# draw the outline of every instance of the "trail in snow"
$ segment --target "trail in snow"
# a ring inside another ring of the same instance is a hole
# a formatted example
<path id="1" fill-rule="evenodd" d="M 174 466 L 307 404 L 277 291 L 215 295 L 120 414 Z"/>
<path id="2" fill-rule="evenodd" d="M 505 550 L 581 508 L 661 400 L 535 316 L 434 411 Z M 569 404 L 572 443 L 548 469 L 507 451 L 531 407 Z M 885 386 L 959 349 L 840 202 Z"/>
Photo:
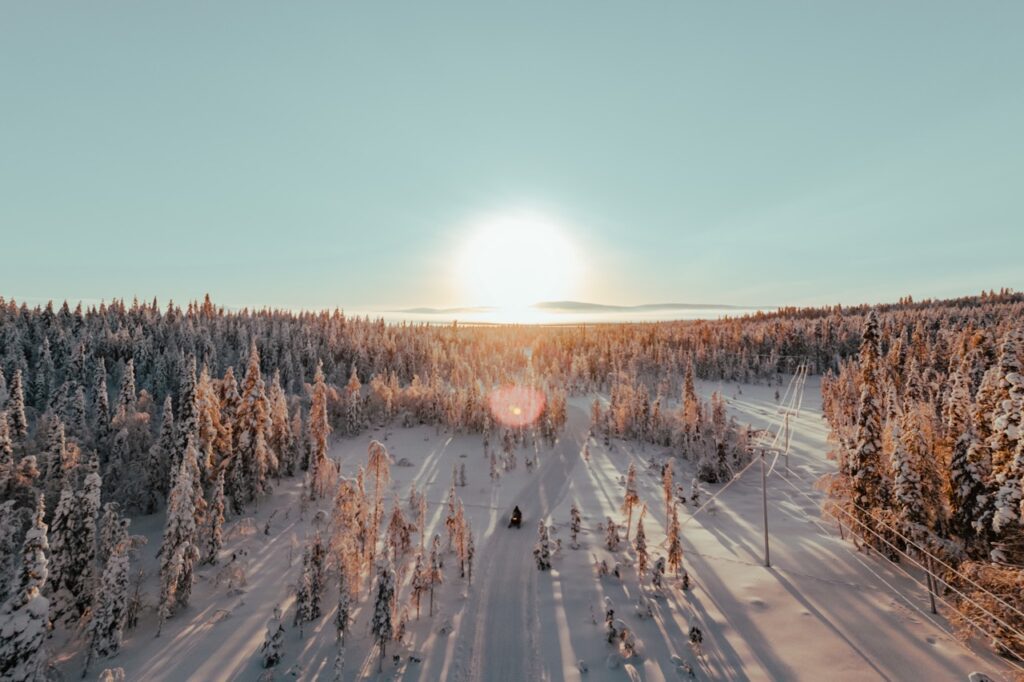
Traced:
<path id="1" fill-rule="evenodd" d="M 566 429 L 556 448 L 544 455 L 538 471 L 530 477 L 512 504 L 519 506 L 523 513 L 522 529 L 507 528 L 508 513 L 498 519 L 483 549 L 487 560 L 480 567 L 476 591 L 467 604 L 456 650 L 465 662 L 459 680 L 511 681 L 544 679 L 538 637 L 537 581 L 539 572 L 533 560 L 532 549 L 537 537 L 536 529 L 539 521 L 552 522 L 548 517 L 563 498 L 568 487 L 571 471 L 577 461 L 589 424 L 587 415 L 578 407 L 570 407 Z"/>

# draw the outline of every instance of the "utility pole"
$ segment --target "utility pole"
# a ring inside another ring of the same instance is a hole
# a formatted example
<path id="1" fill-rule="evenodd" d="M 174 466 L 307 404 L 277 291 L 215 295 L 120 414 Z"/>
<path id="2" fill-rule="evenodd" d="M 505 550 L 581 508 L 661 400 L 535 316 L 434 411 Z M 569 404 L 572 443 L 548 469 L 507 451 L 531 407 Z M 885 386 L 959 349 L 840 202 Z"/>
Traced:
<path id="1" fill-rule="evenodd" d="M 761 453 L 761 466 L 762 488 L 763 514 L 764 540 L 764 563 L 765 567 L 771 567 L 769 548 L 767 492 L 767 485 L 765 452 L 762 448 Z"/>

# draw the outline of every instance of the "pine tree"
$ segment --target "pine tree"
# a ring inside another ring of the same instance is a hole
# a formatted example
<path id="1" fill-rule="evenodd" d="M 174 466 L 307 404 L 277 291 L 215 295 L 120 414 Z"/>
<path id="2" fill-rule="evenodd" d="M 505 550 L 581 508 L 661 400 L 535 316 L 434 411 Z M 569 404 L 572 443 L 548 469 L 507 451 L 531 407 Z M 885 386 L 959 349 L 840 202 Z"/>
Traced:
<path id="1" fill-rule="evenodd" d="M 395 596 L 394 575 L 387 562 L 381 562 L 378 572 L 377 581 L 377 593 L 371 625 L 371 630 L 380 649 L 380 655 L 378 671 L 382 672 L 383 662 L 386 653 L 386 645 L 393 635 L 392 616 L 393 601 Z"/>
<path id="2" fill-rule="evenodd" d="M 225 484 L 224 473 L 222 470 L 218 475 L 213 491 L 212 498 L 207 514 L 208 524 L 206 535 L 206 544 L 204 562 L 213 565 L 217 564 L 220 550 L 223 544 L 223 533 L 224 515 L 226 506 L 225 499 Z"/>
<path id="3" fill-rule="evenodd" d="M 309 488 L 311 499 L 318 499 L 324 495 L 329 484 L 329 463 L 327 457 L 327 447 L 330 430 L 327 409 L 327 390 L 322 366 L 322 362 L 318 362 L 314 380 L 309 422 L 309 461 L 308 465 L 310 484 Z"/>
<path id="4" fill-rule="evenodd" d="M 551 557 L 550 544 L 547 527 L 542 519 L 538 526 L 538 542 L 535 544 L 533 552 L 539 570 L 547 570 L 551 568 Z"/>
<path id="5" fill-rule="evenodd" d="M 627 520 L 625 538 L 628 543 L 629 540 L 631 522 L 633 509 L 639 502 L 639 498 L 636 485 L 636 467 L 632 462 L 628 469 L 626 477 L 625 492 L 622 510 L 623 513 L 627 514 Z"/>
<path id="6" fill-rule="evenodd" d="M 40 495 L 32 526 L 26 535 L 21 551 L 22 561 L 17 579 L 12 585 L 12 593 L 0 609 L 0 677 L 11 682 L 33 682 L 42 677 L 47 664 L 47 653 L 43 645 L 49 629 L 49 602 L 42 594 L 47 580 L 47 527 L 44 521 L 44 498 Z"/>

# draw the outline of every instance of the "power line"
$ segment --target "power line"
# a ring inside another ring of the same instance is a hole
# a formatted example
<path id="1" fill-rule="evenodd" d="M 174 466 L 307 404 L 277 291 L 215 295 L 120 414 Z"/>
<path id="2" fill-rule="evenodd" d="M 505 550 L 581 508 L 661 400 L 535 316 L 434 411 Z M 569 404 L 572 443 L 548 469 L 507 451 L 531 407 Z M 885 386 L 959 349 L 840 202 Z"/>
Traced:
<path id="1" fill-rule="evenodd" d="M 1018 637 L 1024 642 L 1024 634 L 950 584 L 945 580 L 939 577 L 909 554 L 892 543 L 869 526 L 846 510 L 836 507 L 840 511 L 850 517 L 855 522 L 891 548 L 900 555 L 904 556 L 928 575 L 942 583 L 950 590 L 971 604 Z M 814 499 L 801 490 L 793 483 L 784 479 L 781 479 L 793 488 L 798 493 L 814 503 Z M 925 587 L 918 579 L 903 571 L 914 582 Z M 985 634 L 990 637 L 995 637 L 990 631 L 984 630 Z M 1014 653 L 1013 655 L 1024 663 L 1024 658 Z M 945 605 L 955 608 L 936 595 Z M 895 562 L 890 562 L 895 566 Z"/>

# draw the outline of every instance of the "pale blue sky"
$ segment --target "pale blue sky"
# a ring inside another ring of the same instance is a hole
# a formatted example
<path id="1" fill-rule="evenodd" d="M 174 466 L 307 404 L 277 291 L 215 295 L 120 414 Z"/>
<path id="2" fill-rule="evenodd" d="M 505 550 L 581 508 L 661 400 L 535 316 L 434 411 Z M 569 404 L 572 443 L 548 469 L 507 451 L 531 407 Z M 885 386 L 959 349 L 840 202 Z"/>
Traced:
<path id="1" fill-rule="evenodd" d="M 587 273 L 576 298 L 620 304 L 668 301 L 767 305 L 891 300 L 901 295 L 957 295 L 991 287 L 1024 286 L 1024 2 L 593 2 L 512 3 L 6 2 L 0 12 L 0 295 L 28 298 L 196 297 L 209 290 L 222 304 L 370 307 L 459 304 L 464 296 L 450 281 L 458 246 L 479 215 L 527 209 L 561 223 L 578 246 Z"/>

